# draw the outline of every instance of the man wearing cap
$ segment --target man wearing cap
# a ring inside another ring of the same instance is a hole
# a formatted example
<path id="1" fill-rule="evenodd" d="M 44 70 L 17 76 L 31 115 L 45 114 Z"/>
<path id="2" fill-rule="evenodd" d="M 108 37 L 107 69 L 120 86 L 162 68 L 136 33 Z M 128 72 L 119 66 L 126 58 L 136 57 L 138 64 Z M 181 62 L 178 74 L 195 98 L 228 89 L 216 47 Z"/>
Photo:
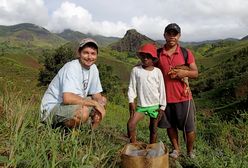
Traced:
<path id="1" fill-rule="evenodd" d="M 65 126 L 71 128 L 76 127 L 83 123 L 87 122 L 90 115 L 92 119 L 92 126 L 93 128 L 97 127 L 100 122 L 105 115 L 105 110 L 106 98 L 101 95 L 102 88 L 97 67 L 94 63 L 95 63 L 97 59 L 98 49 L 98 44 L 93 39 L 87 38 L 81 41 L 78 48 L 77 54 L 77 59 L 71 61 L 67 63 L 62 67 L 54 78 L 51 82 L 42 99 L 41 106 L 41 118 L 43 122 L 50 124 L 54 127 L 61 126 Z"/>
<path id="2" fill-rule="evenodd" d="M 167 128 L 167 133 L 173 146 L 173 152 L 169 155 L 176 159 L 180 153 L 180 149 L 178 137 L 178 129 L 184 132 L 187 149 L 187 153 L 189 157 L 194 158 L 193 148 L 193 144 L 195 140 L 195 130 L 194 115 L 194 111 L 191 92 L 185 93 L 185 84 L 182 79 L 186 77 L 191 78 L 195 78 L 198 76 L 198 72 L 194 57 L 191 51 L 187 49 L 187 59 L 185 59 L 181 48 L 179 44 L 179 39 L 181 35 L 181 30 L 179 26 L 175 23 L 171 23 L 165 27 L 164 36 L 166 42 L 159 54 L 158 66 L 161 70 L 163 74 L 165 85 L 167 105 L 165 113 L 160 121 L 158 125 L 161 128 Z M 189 70 L 177 69 L 176 66 L 187 65 L 189 68 Z"/>

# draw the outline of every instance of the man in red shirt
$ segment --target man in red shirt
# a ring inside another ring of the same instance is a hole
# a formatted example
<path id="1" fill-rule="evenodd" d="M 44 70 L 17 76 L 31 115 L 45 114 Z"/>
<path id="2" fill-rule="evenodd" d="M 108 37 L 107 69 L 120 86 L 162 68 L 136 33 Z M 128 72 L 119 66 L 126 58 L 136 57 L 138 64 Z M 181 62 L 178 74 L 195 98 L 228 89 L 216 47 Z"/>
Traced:
<path id="1" fill-rule="evenodd" d="M 166 42 L 162 50 L 159 54 L 158 66 L 161 70 L 163 74 L 166 92 L 167 104 L 166 108 L 165 113 L 159 123 L 159 128 L 167 128 L 167 132 L 174 149 L 170 156 L 176 159 L 180 154 L 180 148 L 178 138 L 178 129 L 183 130 L 186 143 L 187 147 L 187 152 L 188 156 L 192 158 L 194 157 L 193 148 L 193 144 L 195 140 L 195 130 L 194 115 L 194 111 L 191 92 L 185 92 L 186 84 L 183 79 L 186 77 L 191 78 L 196 78 L 198 75 L 198 71 L 193 54 L 187 48 L 187 60 L 184 56 L 179 44 L 179 39 L 181 35 L 181 29 L 176 23 L 172 23 L 167 25 L 164 32 L 164 37 Z M 188 65 L 188 70 L 177 68 L 177 67 L 183 65 Z"/>

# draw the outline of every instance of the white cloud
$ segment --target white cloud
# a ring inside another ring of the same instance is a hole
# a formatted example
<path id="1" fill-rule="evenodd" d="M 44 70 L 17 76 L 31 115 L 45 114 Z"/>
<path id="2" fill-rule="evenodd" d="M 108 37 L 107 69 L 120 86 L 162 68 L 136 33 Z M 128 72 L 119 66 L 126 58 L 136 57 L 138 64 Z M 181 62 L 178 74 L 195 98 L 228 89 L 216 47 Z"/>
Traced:
<path id="1" fill-rule="evenodd" d="M 165 26 L 171 22 L 176 22 L 182 27 L 182 36 L 181 40 L 186 41 L 195 41 L 233 37 L 238 38 L 247 35 L 248 25 L 247 19 L 248 17 L 248 12 L 247 8 L 248 4 L 248 0 L 200 0 L 189 0 L 185 1 L 179 0 L 135 0 L 137 1 L 127 0 L 123 4 L 121 0 L 107 0 L 103 2 L 102 0 L 86 0 L 82 1 L 76 0 L 59 0 L 55 1 L 45 0 L 1 0 L 0 7 L 0 24 L 8 25 L 25 22 L 29 22 L 45 27 L 54 32 L 60 32 L 68 28 L 79 31 L 83 33 L 87 33 L 98 34 L 106 36 L 113 36 L 122 37 L 128 29 L 134 28 L 138 31 L 154 39 L 163 39 L 163 31 Z"/>
<path id="2" fill-rule="evenodd" d="M 48 18 L 48 14 L 47 9 L 44 5 L 43 1 L 41 0 L 1 0 L 0 7 L 0 24 L 3 25 L 9 25 L 27 22 L 37 24 L 43 26 L 41 25 L 46 25 Z"/>
<path id="3" fill-rule="evenodd" d="M 83 33 L 101 34 L 107 36 L 119 36 L 123 35 L 123 32 L 127 30 L 127 27 L 125 23 L 119 21 L 119 22 L 102 21 L 100 22 L 94 21 L 92 16 L 87 10 L 82 7 L 70 2 L 67 1 L 62 3 L 60 7 L 55 11 L 53 12 L 51 21 L 49 23 L 47 27 L 51 30 L 56 32 L 60 32 L 64 30 L 65 29 L 70 29 L 79 31 Z"/>
<path id="4" fill-rule="evenodd" d="M 137 30 L 137 31 L 142 33 L 154 39 L 162 39 L 163 37 L 163 32 L 165 25 L 169 24 L 170 23 L 167 19 L 159 17 L 149 17 L 145 15 L 143 16 L 137 17 L 133 17 L 131 21 L 131 26 Z"/>
<path id="5" fill-rule="evenodd" d="M 153 18 L 145 15 L 139 17 L 135 17 L 131 18 L 131 23 L 129 24 L 120 21 L 114 22 L 106 21 L 108 20 L 102 21 L 95 21 L 89 11 L 85 9 L 81 6 L 77 6 L 76 4 L 67 1 L 62 3 L 60 7 L 52 13 L 52 18 L 48 25 L 48 29 L 56 32 L 60 32 L 64 30 L 69 28 L 75 30 L 85 33 L 99 34 L 107 36 L 113 36 L 122 37 L 128 29 L 133 28 L 137 29 L 140 32 L 150 37 L 158 39 L 163 37 L 162 32 L 160 31 L 164 29 L 164 25 L 169 23 L 168 20 L 158 17 Z"/>
<path id="6" fill-rule="evenodd" d="M 163 39 L 163 30 L 166 25 L 171 22 L 176 22 L 182 27 L 182 40 L 187 41 L 194 41 L 232 37 L 240 38 L 246 34 L 248 24 L 245 20 L 248 16 L 245 6 L 248 6 L 248 1 L 236 0 L 235 2 L 231 0 L 221 0 L 217 1 L 213 0 L 204 0 L 200 1 L 192 0 L 185 1 L 179 0 L 167 0 L 161 1 L 144 0 L 141 6 L 140 1 L 133 1 L 133 3 L 124 3 L 120 9 L 120 13 L 116 10 L 114 1 L 109 0 L 108 3 L 114 5 L 112 8 L 108 8 L 108 18 L 98 21 L 94 15 L 94 10 L 90 12 L 82 6 L 76 5 L 76 1 L 63 2 L 59 8 L 52 13 L 52 20 L 49 24 L 48 28 L 55 31 L 61 31 L 65 28 L 70 28 L 85 33 L 99 34 L 107 36 L 115 36 L 122 37 L 128 29 L 133 28 L 142 33 L 154 39 Z M 130 10 L 126 11 L 127 15 L 123 15 L 125 8 L 130 9 L 130 6 L 136 7 L 137 10 Z M 93 0 L 93 4 L 103 4 L 96 0 Z M 130 20 L 125 22 L 116 20 L 116 18 L 124 18 L 120 20 Z M 96 10 L 101 10 L 102 5 L 96 6 Z M 111 13 L 115 19 L 111 22 Z"/>
<path id="7" fill-rule="evenodd" d="M 177 0 L 168 0 L 162 2 L 164 7 L 166 4 L 166 13 L 164 16 L 168 14 L 168 19 L 173 22 L 177 22 L 182 28 L 182 40 L 187 41 L 195 41 L 212 39 L 227 38 L 232 37 L 239 38 L 244 36 L 248 34 L 248 22 L 246 21 L 248 16 L 247 5 L 248 7 L 248 1 L 244 0 L 218 0 L 220 1 L 212 0 L 203 0 L 199 1 L 195 0 L 189 0 L 185 1 Z M 158 9 L 160 15 L 162 15 L 162 9 Z"/>
<path id="8" fill-rule="evenodd" d="M 69 2 L 65 2 L 61 4 L 60 8 L 53 12 L 52 15 L 51 21 L 49 22 L 48 27 L 50 30 L 60 32 L 64 30 L 69 28 L 75 30 L 77 30 L 83 32 L 89 32 L 89 27 L 92 21 L 92 17 L 90 13 L 88 11 L 81 7 Z"/>
<path id="9" fill-rule="evenodd" d="M 115 22 L 103 21 L 101 22 L 93 22 L 92 27 L 92 32 L 90 33 L 97 34 L 101 34 L 107 36 L 112 36 L 123 37 L 124 33 L 129 29 L 129 26 L 126 24 L 120 21 Z"/>

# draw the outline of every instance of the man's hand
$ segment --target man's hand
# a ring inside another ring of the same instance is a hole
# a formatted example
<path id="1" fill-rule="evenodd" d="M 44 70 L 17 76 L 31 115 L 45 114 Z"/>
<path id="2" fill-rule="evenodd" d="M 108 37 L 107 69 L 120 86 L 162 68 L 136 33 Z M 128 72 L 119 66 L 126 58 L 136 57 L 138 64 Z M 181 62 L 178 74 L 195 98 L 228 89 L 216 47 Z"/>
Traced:
<path id="1" fill-rule="evenodd" d="M 129 103 L 129 108 L 130 116 L 131 118 L 134 114 L 135 110 L 136 110 L 135 103 Z"/>
<path id="2" fill-rule="evenodd" d="M 168 74 L 168 76 L 169 74 L 172 79 L 178 78 L 181 79 L 188 76 L 188 72 L 190 72 L 188 70 L 178 69 L 173 69 L 169 71 Z"/>
<path id="3" fill-rule="evenodd" d="M 92 116 L 92 127 L 93 129 L 97 128 L 100 123 L 102 119 L 102 114 L 98 111 L 96 109 L 94 116 Z"/>
<path id="4" fill-rule="evenodd" d="M 96 102 L 94 107 L 97 111 L 101 113 L 102 117 L 105 116 L 106 111 L 105 110 L 104 106 L 97 102 Z"/>
<path id="5" fill-rule="evenodd" d="M 177 78 L 181 79 L 185 77 L 188 77 L 194 79 L 192 78 L 197 78 L 198 76 L 198 71 L 197 67 L 195 63 L 191 63 L 188 67 L 184 65 L 179 65 L 171 69 L 168 73 L 169 76 L 170 74 L 171 79 L 173 79 Z"/>
<path id="6" fill-rule="evenodd" d="M 105 107 L 107 103 L 107 101 L 106 97 L 102 96 L 101 93 L 96 93 L 98 94 L 93 94 L 92 97 L 92 99 L 96 101 Z"/>

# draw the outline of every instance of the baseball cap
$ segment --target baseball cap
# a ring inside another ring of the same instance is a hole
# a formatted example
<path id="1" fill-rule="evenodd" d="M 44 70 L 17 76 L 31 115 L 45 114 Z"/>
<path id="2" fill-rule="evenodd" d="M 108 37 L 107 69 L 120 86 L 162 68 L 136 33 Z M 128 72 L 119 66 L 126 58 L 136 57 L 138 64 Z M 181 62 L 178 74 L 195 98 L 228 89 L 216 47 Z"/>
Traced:
<path id="1" fill-rule="evenodd" d="M 156 46 L 150 43 L 148 43 L 143 45 L 139 48 L 138 53 L 146 53 L 150 54 L 153 58 L 158 59 L 157 54 L 157 50 Z"/>
<path id="2" fill-rule="evenodd" d="M 87 43 L 91 43 L 95 45 L 98 50 L 98 45 L 96 41 L 94 39 L 88 38 L 84 38 L 86 39 L 82 39 L 79 44 L 79 48 L 80 48 L 84 47 Z"/>
<path id="3" fill-rule="evenodd" d="M 178 32 L 179 33 L 181 33 L 181 29 L 176 23 L 172 23 L 168 25 L 165 27 L 164 33 L 168 32 L 170 30 L 174 30 Z"/>

